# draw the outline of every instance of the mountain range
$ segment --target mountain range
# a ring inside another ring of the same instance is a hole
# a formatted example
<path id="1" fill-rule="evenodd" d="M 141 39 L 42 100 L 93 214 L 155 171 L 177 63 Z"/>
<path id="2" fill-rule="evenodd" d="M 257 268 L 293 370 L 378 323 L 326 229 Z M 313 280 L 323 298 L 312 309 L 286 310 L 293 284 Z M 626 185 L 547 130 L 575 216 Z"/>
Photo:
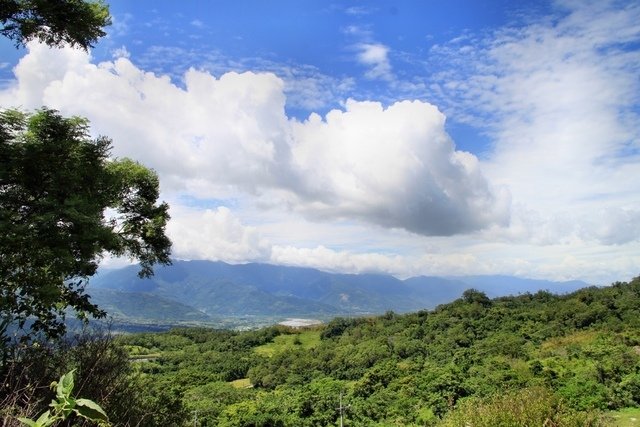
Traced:
<path id="1" fill-rule="evenodd" d="M 340 315 L 359 315 L 383 313 L 390 310 L 400 313 L 432 308 L 460 297 L 465 290 L 473 288 L 495 297 L 547 290 L 554 293 L 566 293 L 588 286 L 584 281 L 557 282 L 504 276 L 415 277 L 403 280 L 388 275 L 374 274 L 335 274 L 314 269 L 253 263 L 233 265 L 222 262 L 204 261 L 176 261 L 172 265 L 156 267 L 154 277 L 141 279 L 137 276 L 138 266 L 133 266 L 102 272 L 92 278 L 87 290 L 93 301 L 116 319 L 132 322 L 161 322 L 168 324 L 188 322 L 211 323 L 223 318 L 246 316 L 268 316 L 274 318 L 301 317 L 326 319 Z"/>

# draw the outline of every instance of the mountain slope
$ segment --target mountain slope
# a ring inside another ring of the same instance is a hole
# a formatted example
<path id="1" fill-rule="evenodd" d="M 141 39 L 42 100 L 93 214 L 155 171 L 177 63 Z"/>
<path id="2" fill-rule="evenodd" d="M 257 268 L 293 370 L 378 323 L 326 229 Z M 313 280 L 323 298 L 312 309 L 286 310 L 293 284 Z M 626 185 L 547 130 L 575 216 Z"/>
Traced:
<path id="1" fill-rule="evenodd" d="M 309 268 L 279 266 L 264 264 L 250 264 L 232 265 L 221 262 L 201 261 L 175 261 L 173 265 L 157 267 L 155 276 L 147 279 L 138 279 L 136 266 L 101 273 L 92 279 L 89 290 L 104 307 L 127 316 L 158 318 L 157 309 L 164 303 L 149 304 L 148 309 L 138 304 L 133 311 L 128 298 L 140 300 L 141 296 L 161 298 L 163 302 L 172 301 L 182 305 L 167 308 L 171 319 L 193 319 L 198 316 L 234 316 L 331 317 L 341 314 L 381 313 L 387 311 L 406 312 L 432 308 L 460 297 L 466 289 L 475 288 L 493 297 L 519 293 L 534 292 L 544 289 L 561 293 L 587 286 L 582 282 L 559 283 L 502 276 L 436 277 L 423 276 L 400 280 L 391 276 L 375 274 L 333 274 Z"/>
<path id="2" fill-rule="evenodd" d="M 169 299 L 148 293 L 138 292 L 127 292 L 110 289 L 106 289 L 92 288 L 90 291 L 91 301 L 107 312 L 116 319 L 135 319 L 148 321 L 167 322 L 192 321 L 201 322 L 207 322 L 212 320 L 208 315 L 191 306 Z"/>

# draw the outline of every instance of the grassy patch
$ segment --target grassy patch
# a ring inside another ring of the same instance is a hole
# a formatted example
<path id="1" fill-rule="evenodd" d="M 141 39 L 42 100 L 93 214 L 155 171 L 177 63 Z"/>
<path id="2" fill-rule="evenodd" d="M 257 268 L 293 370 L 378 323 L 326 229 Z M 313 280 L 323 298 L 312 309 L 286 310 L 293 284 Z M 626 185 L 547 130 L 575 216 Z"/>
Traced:
<path id="1" fill-rule="evenodd" d="M 229 382 L 229 384 L 235 388 L 241 389 L 253 387 L 250 381 L 250 379 L 246 378 L 242 378 L 244 379 L 240 379 Z"/>
<path id="2" fill-rule="evenodd" d="M 320 331 L 311 330 L 307 331 L 296 332 L 292 334 L 278 336 L 271 342 L 255 348 L 256 353 L 270 357 L 277 353 L 281 352 L 287 349 L 292 349 L 296 348 L 309 349 L 317 346 L 320 342 Z"/>
<path id="3" fill-rule="evenodd" d="M 608 413 L 606 414 L 613 419 L 612 425 L 622 427 L 640 427 L 640 408 L 627 408 L 622 410 Z"/>
<path id="4" fill-rule="evenodd" d="M 560 337 L 552 338 L 542 343 L 541 348 L 542 353 L 548 353 L 548 355 L 556 354 L 561 355 L 566 355 L 567 346 L 583 346 L 594 342 L 599 337 L 599 332 L 595 331 L 579 331 L 568 335 Z"/>
<path id="5" fill-rule="evenodd" d="M 540 387 L 530 387 L 524 389 L 516 390 L 486 398 L 473 397 L 460 400 L 455 409 L 447 413 L 438 426 L 443 427 L 454 427 L 471 426 L 476 427 L 513 426 L 555 426 L 578 427 L 603 427 L 610 424 L 599 414 L 594 412 L 579 412 L 564 406 L 550 390 Z"/>

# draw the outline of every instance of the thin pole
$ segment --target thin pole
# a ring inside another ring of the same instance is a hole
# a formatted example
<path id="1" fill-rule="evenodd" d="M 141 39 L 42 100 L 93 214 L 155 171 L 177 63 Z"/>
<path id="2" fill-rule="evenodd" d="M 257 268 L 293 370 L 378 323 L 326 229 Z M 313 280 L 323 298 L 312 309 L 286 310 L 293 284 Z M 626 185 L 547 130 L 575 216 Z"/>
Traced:
<path id="1" fill-rule="evenodd" d="M 341 390 L 339 397 L 339 409 L 338 407 L 340 414 L 340 427 L 343 427 L 343 421 L 344 411 L 350 407 L 352 405 L 343 406 L 342 399 L 343 393 Z"/>
<path id="2" fill-rule="evenodd" d="M 342 392 L 340 392 L 340 396 L 339 400 L 340 406 L 339 408 L 340 412 L 340 427 L 343 427 L 343 414 L 342 397 Z"/>
<path id="3" fill-rule="evenodd" d="M 340 392 L 340 427 L 342 427 L 342 392 Z"/>

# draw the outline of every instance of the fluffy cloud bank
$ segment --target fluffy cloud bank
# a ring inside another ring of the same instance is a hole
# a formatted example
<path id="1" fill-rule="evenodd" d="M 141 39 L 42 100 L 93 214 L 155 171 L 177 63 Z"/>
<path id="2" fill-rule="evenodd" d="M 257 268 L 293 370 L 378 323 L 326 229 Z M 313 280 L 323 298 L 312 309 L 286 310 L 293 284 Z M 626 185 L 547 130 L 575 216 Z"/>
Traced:
<path id="1" fill-rule="evenodd" d="M 505 190 L 495 190 L 481 173 L 477 159 L 471 154 L 458 151 L 444 130 L 445 116 L 432 105 L 422 102 L 399 102 L 384 109 L 379 103 L 348 101 L 344 109 L 331 111 L 323 118 L 314 114 L 301 123 L 285 115 L 285 97 L 282 80 L 272 74 L 228 73 L 216 78 L 205 71 L 188 70 L 181 88 L 169 79 L 141 70 L 125 57 L 95 65 L 86 53 L 68 49 L 52 50 L 34 43 L 15 69 L 16 81 L 0 92 L 0 105 L 34 108 L 44 105 L 61 110 L 65 114 L 83 115 L 91 119 L 93 130 L 114 139 L 114 155 L 137 158 L 160 173 L 165 190 L 191 192 L 197 196 L 218 197 L 231 191 L 271 198 L 277 203 L 310 217 L 328 219 L 348 218 L 390 228 L 401 228 L 424 235 L 451 235 L 470 232 L 509 221 L 509 197 Z"/>
<path id="2" fill-rule="evenodd" d="M 173 255 L 182 259 L 198 259 L 223 260 L 227 262 L 268 261 L 271 255 L 271 246 L 259 233 L 255 227 L 246 226 L 226 207 L 201 211 L 177 207 L 171 207 L 171 214 L 174 219 L 168 223 L 167 232 L 173 243 Z"/>
<path id="3" fill-rule="evenodd" d="M 519 27 L 501 28 L 485 38 L 458 38 L 443 46 L 437 46 L 432 51 L 435 60 L 455 65 L 432 86 L 435 94 L 442 90 L 441 101 L 454 116 L 484 130 L 491 137 L 492 147 L 482 169 L 493 183 L 508 185 L 514 203 L 510 230 L 501 229 L 490 237 L 503 237 L 506 232 L 514 241 L 550 244 L 580 239 L 605 245 L 622 244 L 638 240 L 640 225 L 640 143 L 640 79 L 640 52 L 637 48 L 640 38 L 640 2 L 599 1 L 554 1 L 554 15 Z"/>
<path id="4" fill-rule="evenodd" d="M 398 254 L 372 250 L 364 251 L 332 248 L 324 245 L 275 243 L 266 236 L 266 228 L 245 225 L 238 215 L 226 207 L 202 210 L 172 206 L 171 212 L 174 217 L 167 230 L 174 244 L 174 257 L 182 259 L 200 259 L 219 260 L 233 263 L 258 262 L 309 267 L 327 271 L 345 273 L 381 273 L 403 278 L 421 275 L 440 275 L 501 274 L 562 280 L 579 278 L 587 280 L 594 284 L 606 284 L 612 281 L 630 278 L 637 274 L 640 257 L 632 249 L 630 256 L 625 253 L 630 249 L 618 246 L 610 249 L 611 255 L 603 257 L 601 246 L 572 242 L 546 246 L 544 252 L 540 253 L 537 246 L 528 244 L 470 242 L 460 247 L 451 247 L 441 250 L 451 238 L 433 238 L 432 247 L 424 247 L 420 253 Z M 335 240 L 336 236 L 328 236 L 327 241 Z"/>
<path id="5" fill-rule="evenodd" d="M 329 217 L 364 218 L 371 222 L 385 227 L 402 228 L 424 235 L 449 235 L 481 229 L 489 224 L 503 224 L 508 220 L 509 198 L 507 192 L 493 191 L 480 171 L 477 159 L 469 153 L 457 151 L 444 129 L 445 116 L 432 105 L 421 102 L 399 102 L 385 109 L 378 103 L 348 101 L 345 111 L 332 111 L 324 119 L 314 114 L 304 123 L 293 123 L 292 161 L 296 172 L 304 179 L 304 186 L 297 191 L 298 196 L 307 198 L 309 202 L 302 205 L 309 215 Z"/>

